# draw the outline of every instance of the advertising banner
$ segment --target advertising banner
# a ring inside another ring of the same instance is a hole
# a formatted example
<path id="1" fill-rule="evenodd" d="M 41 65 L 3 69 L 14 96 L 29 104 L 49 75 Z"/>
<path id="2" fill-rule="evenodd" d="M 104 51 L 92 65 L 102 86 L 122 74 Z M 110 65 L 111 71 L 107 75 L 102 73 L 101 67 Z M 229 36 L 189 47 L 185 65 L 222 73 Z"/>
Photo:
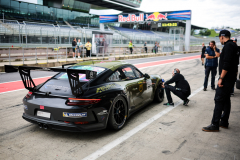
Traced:
<path id="1" fill-rule="evenodd" d="M 149 22 L 153 21 L 156 22 L 162 20 L 191 20 L 191 10 L 185 10 L 181 11 L 177 11 L 159 12 L 142 13 L 138 13 L 134 14 L 135 13 L 128 14 L 110 15 L 103 15 L 99 16 L 100 23 L 111 23 L 120 22 L 118 23 L 127 22 L 142 22 L 146 21 Z"/>

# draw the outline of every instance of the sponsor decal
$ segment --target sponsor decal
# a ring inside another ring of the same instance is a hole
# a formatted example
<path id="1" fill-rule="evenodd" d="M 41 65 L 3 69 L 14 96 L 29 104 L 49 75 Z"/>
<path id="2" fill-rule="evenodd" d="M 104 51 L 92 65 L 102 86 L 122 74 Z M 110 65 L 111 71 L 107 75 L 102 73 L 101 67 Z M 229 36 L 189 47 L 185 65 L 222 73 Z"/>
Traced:
<path id="1" fill-rule="evenodd" d="M 103 110 L 103 111 L 98 113 L 97 115 L 103 115 L 108 114 L 107 110 Z"/>
<path id="2" fill-rule="evenodd" d="M 140 13 L 138 17 L 136 14 L 128 14 L 128 16 L 126 17 L 123 15 L 118 15 L 118 22 L 143 22 L 144 20 L 144 15 L 142 12 L 141 15 Z"/>
<path id="3" fill-rule="evenodd" d="M 146 17 L 145 21 L 151 20 L 152 21 L 167 20 L 168 20 L 167 15 L 167 13 L 163 14 L 158 12 L 154 12 L 154 13 L 149 15 L 147 14 L 146 13 Z"/>
<path id="4" fill-rule="evenodd" d="M 76 118 L 78 118 L 87 117 L 87 112 L 77 113 L 73 113 L 63 112 L 63 117 Z"/>
<path id="5" fill-rule="evenodd" d="M 112 84 L 107 85 L 97 88 L 96 93 L 100 93 L 108 90 L 116 87 L 116 85 L 114 83 Z"/>
<path id="6" fill-rule="evenodd" d="M 28 110 L 28 109 L 27 105 L 24 105 L 24 109 L 27 110 Z"/>
<path id="7" fill-rule="evenodd" d="M 138 82 L 139 86 L 139 92 L 143 92 L 143 83 L 142 82 Z"/>

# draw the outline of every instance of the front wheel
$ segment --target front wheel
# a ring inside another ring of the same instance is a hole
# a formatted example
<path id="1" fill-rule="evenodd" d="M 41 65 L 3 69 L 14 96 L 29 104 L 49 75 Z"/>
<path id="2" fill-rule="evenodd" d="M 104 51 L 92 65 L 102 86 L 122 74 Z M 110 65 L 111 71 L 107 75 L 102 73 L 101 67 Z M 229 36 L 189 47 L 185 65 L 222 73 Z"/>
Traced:
<path id="1" fill-rule="evenodd" d="M 160 85 L 159 85 L 156 90 L 155 93 L 154 101 L 160 103 L 163 101 L 164 97 L 164 89 L 160 87 L 162 86 Z"/>
<path id="2" fill-rule="evenodd" d="M 127 117 L 127 105 L 126 100 L 121 96 L 119 96 L 115 98 L 113 102 L 109 117 L 108 124 L 109 127 L 115 130 L 119 130 L 122 129 L 126 121 Z"/>

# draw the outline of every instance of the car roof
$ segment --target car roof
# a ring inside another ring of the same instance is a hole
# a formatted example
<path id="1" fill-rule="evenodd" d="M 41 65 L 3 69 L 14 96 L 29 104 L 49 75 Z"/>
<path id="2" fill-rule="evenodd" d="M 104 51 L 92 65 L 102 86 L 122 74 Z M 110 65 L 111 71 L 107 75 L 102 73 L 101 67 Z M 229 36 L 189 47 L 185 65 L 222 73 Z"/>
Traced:
<path id="1" fill-rule="evenodd" d="M 109 69 L 113 71 L 120 67 L 124 65 L 132 65 L 132 64 L 124 62 L 125 61 L 103 61 L 99 60 L 101 61 L 89 61 L 81 62 L 77 64 L 73 65 L 76 66 L 82 65 L 82 66 L 86 65 L 90 66 L 88 65 L 99 67 L 103 67 Z"/>

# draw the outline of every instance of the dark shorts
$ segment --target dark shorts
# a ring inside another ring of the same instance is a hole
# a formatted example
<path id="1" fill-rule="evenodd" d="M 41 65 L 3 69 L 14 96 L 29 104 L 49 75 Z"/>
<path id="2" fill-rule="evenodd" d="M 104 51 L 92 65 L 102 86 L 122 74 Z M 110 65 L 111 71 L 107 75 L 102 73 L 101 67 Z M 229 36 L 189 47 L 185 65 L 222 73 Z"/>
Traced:
<path id="1" fill-rule="evenodd" d="M 205 58 L 205 55 L 203 54 L 201 54 L 201 58 Z"/>
<path id="2" fill-rule="evenodd" d="M 75 48 L 72 48 L 73 52 L 75 52 Z"/>

